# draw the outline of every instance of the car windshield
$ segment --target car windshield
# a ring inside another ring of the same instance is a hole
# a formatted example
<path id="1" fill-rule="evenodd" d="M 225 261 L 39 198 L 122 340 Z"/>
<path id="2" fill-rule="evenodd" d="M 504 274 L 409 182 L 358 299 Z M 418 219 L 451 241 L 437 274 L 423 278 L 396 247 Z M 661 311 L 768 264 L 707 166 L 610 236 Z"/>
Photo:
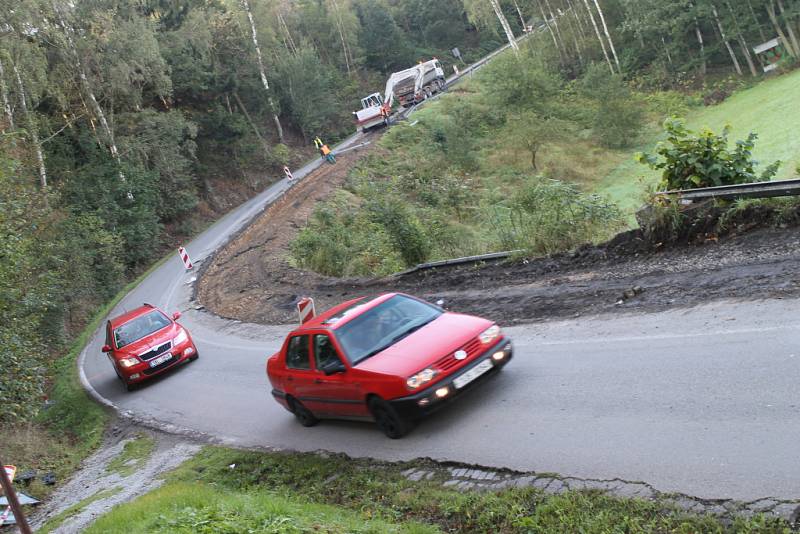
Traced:
<path id="1" fill-rule="evenodd" d="M 169 325 L 171 321 L 162 313 L 155 309 L 154 311 L 138 317 L 114 329 L 114 340 L 117 348 L 121 348 L 147 336 Z"/>
<path id="2" fill-rule="evenodd" d="M 351 364 L 355 365 L 384 350 L 408 335 L 434 320 L 442 314 L 441 310 L 431 305 L 415 299 L 401 295 L 396 295 L 386 301 L 356 317 L 335 330 L 336 336 Z"/>

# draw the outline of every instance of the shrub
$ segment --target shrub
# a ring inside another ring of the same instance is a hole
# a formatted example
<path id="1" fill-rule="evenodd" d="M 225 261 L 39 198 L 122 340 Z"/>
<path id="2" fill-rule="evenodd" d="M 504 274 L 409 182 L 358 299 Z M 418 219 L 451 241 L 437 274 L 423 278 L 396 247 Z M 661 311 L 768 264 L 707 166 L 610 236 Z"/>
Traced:
<path id="1" fill-rule="evenodd" d="M 729 126 L 719 136 L 706 129 L 697 134 L 687 129 L 681 119 L 673 118 L 665 121 L 664 126 L 667 136 L 667 140 L 657 146 L 656 155 L 639 153 L 636 157 L 638 161 L 654 169 L 663 170 L 662 177 L 659 187 L 663 189 L 675 190 L 728 185 L 770 180 L 776 173 L 780 165 L 780 161 L 773 162 L 758 176 L 753 169 L 758 164 L 751 158 L 757 134 L 751 132 L 745 141 L 737 141 L 734 151 L 728 149 Z"/>
<path id="2" fill-rule="evenodd" d="M 537 176 L 520 189 L 508 203 L 494 204 L 489 210 L 489 218 L 499 241 L 504 249 L 523 249 L 532 254 L 547 254 L 567 250 L 581 244 L 607 238 L 623 226 L 622 218 L 618 208 L 597 195 L 585 195 L 573 185 Z"/>
<path id="3" fill-rule="evenodd" d="M 597 101 L 597 110 L 593 125 L 594 130 L 603 145 L 610 148 L 623 148 L 634 144 L 644 125 L 644 111 L 642 106 L 635 98 L 621 76 L 611 74 L 604 64 L 596 63 L 589 67 L 582 81 L 582 91 L 584 95 Z"/>

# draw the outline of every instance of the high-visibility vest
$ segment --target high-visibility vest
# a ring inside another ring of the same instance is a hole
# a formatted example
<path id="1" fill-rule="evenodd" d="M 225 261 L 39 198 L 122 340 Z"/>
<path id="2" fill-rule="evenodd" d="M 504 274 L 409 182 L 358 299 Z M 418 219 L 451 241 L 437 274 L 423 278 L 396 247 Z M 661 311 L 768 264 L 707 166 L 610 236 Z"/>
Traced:
<path id="1" fill-rule="evenodd" d="M 322 145 L 321 150 L 323 155 L 327 156 L 327 155 L 331 153 L 331 151 L 328 147 L 327 145 Z"/>
<path id="2" fill-rule="evenodd" d="M 314 140 L 314 143 L 317 149 L 321 149 L 324 144 L 320 138 L 318 137 L 317 136 Z"/>

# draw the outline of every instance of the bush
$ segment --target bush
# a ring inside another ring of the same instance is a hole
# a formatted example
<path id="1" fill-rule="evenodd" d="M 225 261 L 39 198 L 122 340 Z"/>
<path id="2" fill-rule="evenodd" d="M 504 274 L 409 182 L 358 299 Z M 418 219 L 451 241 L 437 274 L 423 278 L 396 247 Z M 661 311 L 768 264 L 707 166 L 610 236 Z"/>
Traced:
<path id="1" fill-rule="evenodd" d="M 756 175 L 754 168 L 757 164 L 752 158 L 752 152 L 757 134 L 751 133 L 745 141 L 737 141 L 734 151 L 728 149 L 729 126 L 719 136 L 708 130 L 704 130 L 697 134 L 687 129 L 681 119 L 673 118 L 665 121 L 664 126 L 668 138 L 656 148 L 656 155 L 640 153 L 636 156 L 638 161 L 654 169 L 663 170 L 660 189 L 676 190 L 738 184 L 769 180 L 776 174 L 781 162 L 777 161 L 768 166 L 760 175 Z"/>
<path id="2" fill-rule="evenodd" d="M 580 244 L 601 240 L 610 237 L 624 225 L 618 208 L 596 195 L 588 195 L 581 192 L 573 185 L 537 176 L 519 190 L 509 203 L 493 205 L 489 209 L 489 216 L 499 242 L 504 250 L 523 249 L 532 254 L 547 254 L 568 250 Z"/>

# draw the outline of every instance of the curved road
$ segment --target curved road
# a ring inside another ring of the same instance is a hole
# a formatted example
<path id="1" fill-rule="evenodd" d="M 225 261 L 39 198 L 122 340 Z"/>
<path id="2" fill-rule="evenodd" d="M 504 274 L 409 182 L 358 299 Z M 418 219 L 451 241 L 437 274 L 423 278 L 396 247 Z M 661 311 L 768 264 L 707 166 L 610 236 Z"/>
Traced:
<path id="1" fill-rule="evenodd" d="M 388 440 L 371 424 L 327 421 L 311 429 L 303 428 L 271 398 L 264 368 L 266 357 L 276 351 L 290 327 L 266 327 L 225 320 L 196 308 L 192 298 L 194 272 L 186 272 L 176 254 L 124 298 L 111 315 L 150 301 L 169 312 L 180 310 L 201 354 L 200 359 L 159 377 L 131 394 L 125 391 L 101 350 L 102 332 L 97 332 L 80 357 L 81 381 L 97 399 L 118 410 L 168 429 L 199 433 L 225 444 L 250 447 L 275 447 L 301 451 L 324 450 L 388 460 L 406 460 L 420 457 L 586 478 L 644 481 L 661 491 L 676 491 L 699 497 L 750 500 L 765 497 L 800 498 L 800 465 L 795 456 L 800 436 L 800 302 L 792 300 L 752 302 L 722 302 L 698 308 L 648 315 L 619 315 L 506 328 L 515 342 L 515 360 L 497 377 L 424 422 L 403 440 Z M 220 220 L 186 247 L 196 263 L 206 258 L 291 186 L 283 180 Z M 294 173 L 299 180 L 320 163 L 316 162 Z M 349 138 L 339 149 L 356 144 L 361 135 Z"/>

